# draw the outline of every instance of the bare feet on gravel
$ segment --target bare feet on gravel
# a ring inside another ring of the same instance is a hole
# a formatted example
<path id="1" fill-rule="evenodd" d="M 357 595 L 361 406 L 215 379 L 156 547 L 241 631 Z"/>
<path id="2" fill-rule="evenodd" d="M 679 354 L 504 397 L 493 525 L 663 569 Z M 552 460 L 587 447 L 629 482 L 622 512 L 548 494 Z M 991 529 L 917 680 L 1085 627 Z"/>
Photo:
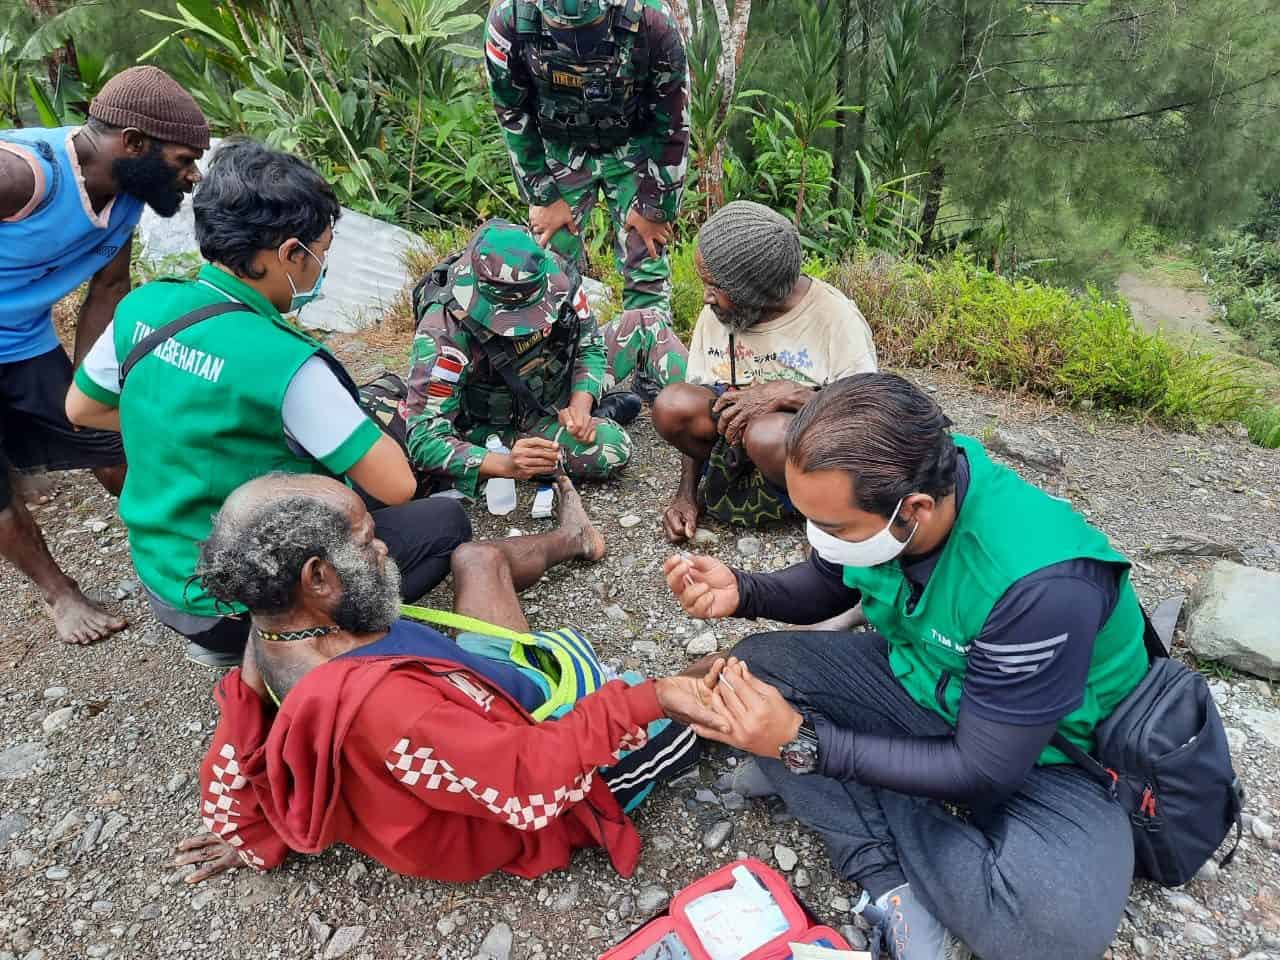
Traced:
<path id="1" fill-rule="evenodd" d="M 560 528 L 569 534 L 574 535 L 580 544 L 578 558 L 590 562 L 595 562 L 604 558 L 607 552 L 607 548 L 604 538 L 592 524 L 580 497 L 569 478 L 562 476 L 556 479 L 557 495 L 557 518 Z"/>
<path id="2" fill-rule="evenodd" d="M 60 639 L 65 643 L 73 645 L 89 645 L 103 640 L 126 627 L 127 621 L 88 599 L 73 583 L 67 590 L 45 604 Z"/>
<path id="3" fill-rule="evenodd" d="M 46 505 L 52 501 L 56 492 L 56 485 L 53 479 L 46 473 L 30 474 L 14 473 L 12 477 L 13 488 L 17 495 L 23 498 L 24 503 L 30 508 Z"/>

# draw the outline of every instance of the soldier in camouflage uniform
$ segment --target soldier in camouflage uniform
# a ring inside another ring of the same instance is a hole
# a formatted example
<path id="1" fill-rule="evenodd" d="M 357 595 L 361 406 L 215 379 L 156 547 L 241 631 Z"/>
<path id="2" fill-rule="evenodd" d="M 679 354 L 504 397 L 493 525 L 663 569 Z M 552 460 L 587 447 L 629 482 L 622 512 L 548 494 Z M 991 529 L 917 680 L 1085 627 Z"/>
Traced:
<path id="1" fill-rule="evenodd" d="M 686 59 L 678 27 L 662 0 L 498 0 L 491 9 L 486 28 L 486 61 L 495 108 L 506 139 L 520 193 L 530 205 L 530 224 L 535 238 L 580 266 L 582 254 L 579 232 L 602 192 L 617 235 L 616 258 L 624 279 L 623 313 L 612 336 L 613 351 L 626 358 L 619 370 L 646 364 L 659 385 L 682 381 L 687 356 L 670 326 L 670 269 L 665 253 L 680 206 L 689 150 L 688 77 Z"/>
<path id="2" fill-rule="evenodd" d="M 481 479 L 491 477 L 534 478 L 552 474 L 561 466 L 572 479 L 604 479 L 614 476 L 629 460 L 632 440 L 615 421 L 592 416 L 606 377 L 606 350 L 576 271 L 539 246 L 527 229 L 496 219 L 481 226 L 465 249 L 430 274 L 415 292 L 414 307 L 418 324 L 413 347 L 407 404 L 408 448 L 416 465 L 451 481 L 456 488 L 474 497 Z M 485 450 L 486 438 L 495 433 L 512 452 L 505 455 Z"/>

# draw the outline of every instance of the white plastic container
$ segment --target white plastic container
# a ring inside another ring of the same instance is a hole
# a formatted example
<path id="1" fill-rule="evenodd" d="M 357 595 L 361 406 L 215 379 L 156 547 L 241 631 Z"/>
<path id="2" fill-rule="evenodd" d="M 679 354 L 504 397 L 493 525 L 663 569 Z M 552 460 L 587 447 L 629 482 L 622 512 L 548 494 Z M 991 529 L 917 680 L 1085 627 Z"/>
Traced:
<path id="1" fill-rule="evenodd" d="M 505 516 L 513 512 L 516 507 L 515 479 L 492 477 L 486 483 L 485 492 L 487 509 L 492 515 Z M 489 435 L 486 442 L 486 450 L 499 454 L 506 454 L 510 452 L 497 435 Z"/>

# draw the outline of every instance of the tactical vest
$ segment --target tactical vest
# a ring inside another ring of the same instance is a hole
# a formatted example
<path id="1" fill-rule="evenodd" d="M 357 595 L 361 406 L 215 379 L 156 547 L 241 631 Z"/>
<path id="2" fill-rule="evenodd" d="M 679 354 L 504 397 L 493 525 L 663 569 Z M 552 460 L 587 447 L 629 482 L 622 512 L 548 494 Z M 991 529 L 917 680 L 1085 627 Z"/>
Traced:
<path id="1" fill-rule="evenodd" d="M 572 388 L 581 322 L 569 296 L 562 296 L 551 330 L 522 337 L 508 337 L 497 334 L 470 318 L 454 296 L 450 268 L 462 254 L 458 253 L 433 269 L 420 291 L 415 291 L 415 322 L 420 323 L 430 305 L 438 304 L 460 324 L 477 349 L 472 350 L 469 364 L 459 392 L 458 428 L 466 431 L 482 425 L 524 430 L 538 418 L 553 416 L 567 404 Z M 505 365 L 523 389 L 513 389 L 501 373 Z M 556 295 L 548 284 L 547 296 Z"/>
<path id="2" fill-rule="evenodd" d="M 617 148 L 652 126 L 652 117 L 642 102 L 643 85 L 650 69 L 650 55 L 647 39 L 640 28 L 643 15 L 643 0 L 625 0 L 608 8 L 608 28 L 589 56 L 581 59 L 560 46 L 546 27 L 536 0 L 515 0 L 515 26 L 521 49 L 511 53 L 522 57 L 537 88 L 538 130 L 545 140 L 580 147 L 594 152 Z"/>

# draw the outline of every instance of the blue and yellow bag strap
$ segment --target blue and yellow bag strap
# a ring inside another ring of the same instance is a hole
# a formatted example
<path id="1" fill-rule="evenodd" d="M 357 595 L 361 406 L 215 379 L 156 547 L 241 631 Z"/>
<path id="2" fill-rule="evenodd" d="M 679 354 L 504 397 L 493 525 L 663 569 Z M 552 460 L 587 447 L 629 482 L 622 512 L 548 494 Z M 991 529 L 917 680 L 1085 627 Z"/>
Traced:
<path id="1" fill-rule="evenodd" d="M 560 715 L 580 699 L 600 688 L 609 679 L 590 644 L 579 632 L 571 628 L 533 633 L 523 633 L 453 612 L 402 604 L 401 614 L 410 619 L 481 636 L 496 637 L 511 643 L 508 652 L 509 660 L 518 666 L 537 671 L 547 679 L 551 694 L 547 701 L 531 713 L 537 721 Z"/>

